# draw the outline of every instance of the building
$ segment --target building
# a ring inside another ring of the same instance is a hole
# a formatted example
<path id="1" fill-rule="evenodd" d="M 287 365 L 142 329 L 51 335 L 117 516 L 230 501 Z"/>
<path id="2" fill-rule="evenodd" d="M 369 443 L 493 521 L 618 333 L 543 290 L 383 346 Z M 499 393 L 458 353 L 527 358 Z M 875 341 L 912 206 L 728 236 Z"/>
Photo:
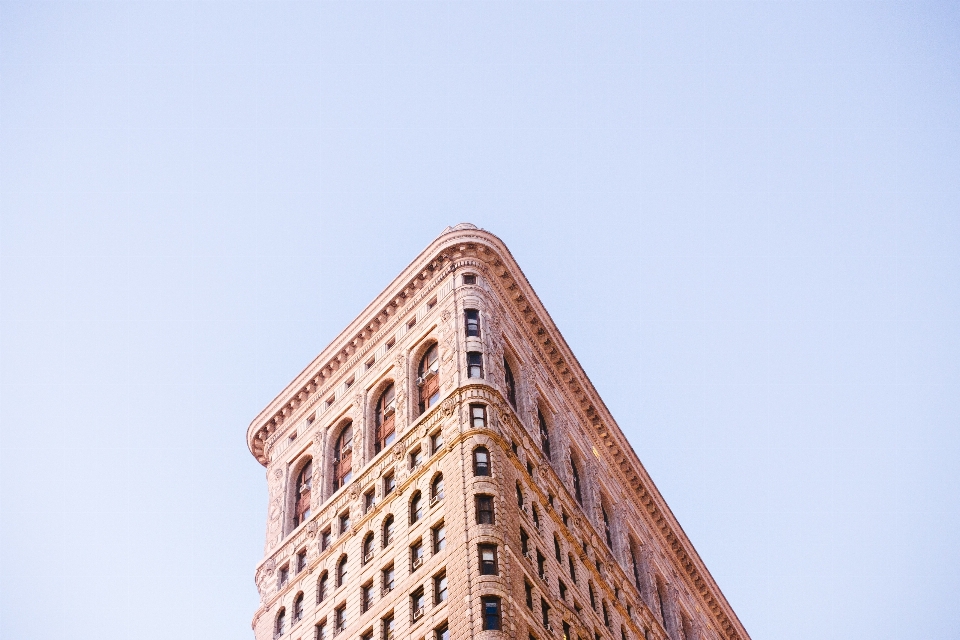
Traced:
<path id="1" fill-rule="evenodd" d="M 267 470 L 269 501 L 265 556 L 255 572 L 262 603 L 252 620 L 256 639 L 327 640 L 451 639 L 484 638 L 603 640 L 748 640 L 746 633 L 504 244 L 496 237 L 467 223 L 446 230 L 250 424 L 246 438 L 251 452 Z"/>

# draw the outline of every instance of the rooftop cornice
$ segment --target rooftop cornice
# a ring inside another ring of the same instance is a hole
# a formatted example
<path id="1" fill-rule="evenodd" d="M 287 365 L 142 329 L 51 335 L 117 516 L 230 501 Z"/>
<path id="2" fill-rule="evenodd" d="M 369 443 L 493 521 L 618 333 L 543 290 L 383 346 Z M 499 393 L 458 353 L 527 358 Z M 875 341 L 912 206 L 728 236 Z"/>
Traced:
<path id="1" fill-rule="evenodd" d="M 438 274 L 469 258 L 482 263 L 502 300 L 511 306 L 518 317 L 523 319 L 521 326 L 531 343 L 538 345 L 543 362 L 551 368 L 556 379 L 563 382 L 562 391 L 580 411 L 583 423 L 591 426 L 600 452 L 625 480 L 624 486 L 633 491 L 653 528 L 673 553 L 685 581 L 706 606 L 724 637 L 730 640 L 749 640 L 748 635 L 614 419 L 505 244 L 495 235 L 470 225 L 462 224 L 445 230 L 302 372 L 252 422 L 247 433 L 249 449 L 261 463 L 267 465 L 263 442 L 300 406 L 338 377 L 338 370 L 368 340 L 381 338 L 381 327 L 392 327 L 391 317 L 406 307 L 409 300 Z"/>

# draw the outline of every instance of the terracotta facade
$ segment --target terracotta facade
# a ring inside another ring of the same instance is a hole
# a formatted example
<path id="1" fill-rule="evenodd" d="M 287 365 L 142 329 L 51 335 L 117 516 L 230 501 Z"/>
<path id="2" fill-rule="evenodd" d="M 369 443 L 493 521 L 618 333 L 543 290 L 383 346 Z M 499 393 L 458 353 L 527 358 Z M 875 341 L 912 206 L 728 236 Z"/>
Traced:
<path id="1" fill-rule="evenodd" d="M 255 573 L 262 602 L 252 621 L 257 640 L 485 638 L 604 640 L 747 640 L 748 636 L 503 243 L 493 235 L 465 223 L 446 230 L 250 424 L 247 435 L 250 451 L 267 469 L 269 500 L 265 554 Z"/>

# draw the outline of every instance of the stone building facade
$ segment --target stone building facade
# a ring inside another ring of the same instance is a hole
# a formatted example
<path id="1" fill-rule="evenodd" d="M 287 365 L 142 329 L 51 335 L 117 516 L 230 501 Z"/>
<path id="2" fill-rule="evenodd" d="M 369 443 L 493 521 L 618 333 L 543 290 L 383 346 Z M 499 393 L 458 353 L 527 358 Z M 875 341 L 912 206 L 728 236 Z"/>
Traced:
<path id="1" fill-rule="evenodd" d="M 269 499 L 265 556 L 255 571 L 261 602 L 252 622 L 256 640 L 498 639 L 633 640 L 748 640 L 746 633 L 504 244 L 498 238 L 467 223 L 446 230 L 250 424 L 246 438 L 251 452 L 267 470 Z"/>

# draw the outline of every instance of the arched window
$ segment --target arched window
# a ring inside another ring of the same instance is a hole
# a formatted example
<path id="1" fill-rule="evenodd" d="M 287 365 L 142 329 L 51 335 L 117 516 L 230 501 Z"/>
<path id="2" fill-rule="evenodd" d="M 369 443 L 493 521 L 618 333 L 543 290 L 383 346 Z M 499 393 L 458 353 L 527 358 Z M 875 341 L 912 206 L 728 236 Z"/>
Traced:
<path id="1" fill-rule="evenodd" d="M 583 506 L 582 487 L 581 480 L 579 471 L 575 457 L 571 454 L 570 462 L 573 480 L 575 499 Z"/>
<path id="2" fill-rule="evenodd" d="M 439 400 L 440 392 L 438 347 L 435 342 L 429 348 L 420 361 L 418 369 L 419 410 L 421 414 Z"/>
<path id="3" fill-rule="evenodd" d="M 506 389 L 507 393 L 507 398 L 512 407 L 516 408 L 516 384 L 514 375 L 505 356 L 503 362 Z"/>
<path id="4" fill-rule="evenodd" d="M 326 599 L 328 587 L 329 578 L 328 574 L 325 570 L 321 575 L 318 581 L 317 590 L 317 604 L 322 603 Z"/>
<path id="5" fill-rule="evenodd" d="M 368 532 L 366 536 L 364 537 L 362 545 L 362 560 L 365 565 L 368 562 L 373 558 L 374 552 L 374 536 L 373 532 Z"/>
<path id="6" fill-rule="evenodd" d="M 344 486 L 352 478 L 352 423 L 348 423 L 342 429 L 334 447 L 333 475 L 334 477 L 334 491 Z"/>
<path id="7" fill-rule="evenodd" d="M 444 480 L 442 474 L 437 474 L 431 484 L 431 504 L 444 498 Z"/>
<path id="8" fill-rule="evenodd" d="M 538 418 L 541 443 L 541 448 L 548 459 L 551 459 L 551 451 L 549 434 L 545 417 L 543 415 L 540 409 L 538 409 Z"/>
<path id="9" fill-rule="evenodd" d="M 395 386 L 391 383 L 381 394 L 376 404 L 375 451 L 377 454 L 392 443 L 395 438 Z"/>
<path id="10" fill-rule="evenodd" d="M 275 638 L 282 636 L 286 629 L 286 612 L 284 608 L 282 608 L 278 611 L 275 622 L 274 635 Z"/>
<path id="11" fill-rule="evenodd" d="M 490 476 L 490 458 L 488 448 L 481 446 L 474 449 L 473 454 L 473 458 L 474 476 Z"/>
<path id="12" fill-rule="evenodd" d="M 299 592 L 295 598 L 293 606 L 293 613 L 292 620 L 294 623 L 299 621 L 302 619 L 304 611 L 303 600 L 304 602 L 304 596 L 303 592 Z"/>
<path id="13" fill-rule="evenodd" d="M 296 478 L 295 489 L 294 527 L 297 527 L 310 517 L 312 478 L 312 461 L 308 460 L 302 467 Z"/>
<path id="14" fill-rule="evenodd" d="M 391 543 L 394 530 L 394 518 L 392 514 L 385 517 L 382 528 L 382 542 L 384 549 Z"/>
<path id="15" fill-rule="evenodd" d="M 516 491 L 517 501 L 518 507 L 522 508 L 524 504 L 524 498 L 521 486 L 518 481 L 516 484 Z"/>
<path id="16" fill-rule="evenodd" d="M 348 560 L 347 555 L 343 555 L 339 560 L 336 567 L 336 571 L 337 587 L 342 586 L 347 578 L 347 562 Z"/>
<path id="17" fill-rule="evenodd" d="M 410 523 L 412 524 L 420 520 L 423 515 L 423 510 L 422 497 L 421 493 L 418 491 L 413 494 L 410 503 Z"/>

